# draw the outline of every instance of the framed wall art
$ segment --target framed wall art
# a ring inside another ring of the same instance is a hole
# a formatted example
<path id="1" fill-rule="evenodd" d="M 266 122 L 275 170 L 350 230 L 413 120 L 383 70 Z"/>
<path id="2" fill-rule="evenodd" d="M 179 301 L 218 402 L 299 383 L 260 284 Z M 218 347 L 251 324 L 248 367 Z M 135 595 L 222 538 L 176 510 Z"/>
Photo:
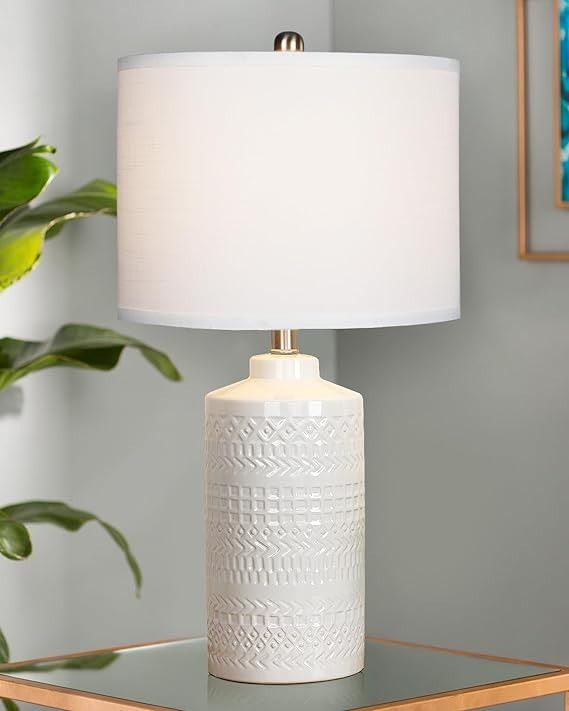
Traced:
<path id="1" fill-rule="evenodd" d="M 569 0 L 557 0 L 554 27 L 554 75 L 555 81 L 554 88 L 555 140 L 556 162 L 556 205 L 561 208 L 569 209 Z"/>
<path id="2" fill-rule="evenodd" d="M 555 209 L 569 209 L 569 0 L 542 0 L 553 5 L 552 42 L 546 44 L 553 47 L 553 105 L 552 110 L 553 132 L 552 151 L 553 155 L 554 187 L 551 202 Z M 538 250 L 532 248 L 529 230 L 529 213 L 528 187 L 529 179 L 528 82 L 528 55 L 527 0 L 516 0 L 517 26 L 518 93 L 517 98 L 518 122 L 518 254 L 521 259 L 536 261 L 569 261 L 569 214 L 567 214 L 567 250 Z"/>

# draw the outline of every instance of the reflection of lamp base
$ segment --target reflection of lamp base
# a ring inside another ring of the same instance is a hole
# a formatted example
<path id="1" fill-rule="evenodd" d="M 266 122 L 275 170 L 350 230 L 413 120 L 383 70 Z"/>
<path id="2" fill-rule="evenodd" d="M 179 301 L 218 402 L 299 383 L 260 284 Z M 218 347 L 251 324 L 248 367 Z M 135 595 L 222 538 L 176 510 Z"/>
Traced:
<path id="1" fill-rule="evenodd" d="M 268 354 L 252 357 L 250 378 L 213 392 L 206 396 L 206 457 L 208 621 L 209 670 L 214 676 L 237 681 L 261 683 L 298 683 L 335 679 L 355 674 L 364 667 L 364 488 L 362 396 L 319 378 L 318 360 L 312 356 Z"/>
<path id="2" fill-rule="evenodd" d="M 365 682 L 364 674 L 359 673 L 346 678 L 330 681 L 326 683 L 317 683 L 306 686 L 298 685 L 279 685 L 239 684 L 208 676 L 208 690 L 207 707 L 209 711 L 224 711 L 235 708 L 260 708 L 272 711 L 293 711 L 335 708 L 351 709 L 358 706 L 364 696 Z"/>

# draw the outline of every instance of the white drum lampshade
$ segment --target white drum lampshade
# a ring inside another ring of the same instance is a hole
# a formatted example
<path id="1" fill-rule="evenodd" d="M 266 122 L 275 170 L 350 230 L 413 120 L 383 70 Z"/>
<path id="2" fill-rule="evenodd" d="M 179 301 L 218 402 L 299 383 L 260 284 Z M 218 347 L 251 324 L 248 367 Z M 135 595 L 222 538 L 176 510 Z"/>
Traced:
<path id="1" fill-rule="evenodd" d="M 227 53 L 146 54 L 120 60 L 119 80 L 118 167 L 119 222 L 119 314 L 135 321 L 201 328 L 248 329 L 380 327 L 451 320 L 459 316 L 458 103 L 458 66 L 454 60 L 419 56 L 325 53 Z"/>
<path id="2" fill-rule="evenodd" d="M 206 472 L 208 667 L 213 675 L 241 682 L 292 683 L 328 680 L 353 675 L 364 667 L 364 465 L 362 396 L 320 378 L 317 358 L 297 353 L 295 329 L 380 327 L 451 320 L 459 317 L 458 66 L 454 60 L 422 56 L 280 52 L 270 53 L 192 53 L 140 55 L 119 62 L 118 173 L 119 314 L 138 322 L 198 328 L 273 330 L 272 352 L 251 358 L 249 378 L 206 395 Z M 284 32 L 285 41 L 298 48 L 301 37 Z"/>

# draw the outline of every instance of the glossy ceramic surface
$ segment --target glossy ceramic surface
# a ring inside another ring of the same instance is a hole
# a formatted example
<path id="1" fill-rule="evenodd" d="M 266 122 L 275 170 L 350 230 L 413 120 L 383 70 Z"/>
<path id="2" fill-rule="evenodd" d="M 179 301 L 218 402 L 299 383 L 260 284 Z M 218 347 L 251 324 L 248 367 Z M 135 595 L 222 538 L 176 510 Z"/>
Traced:
<path id="1" fill-rule="evenodd" d="M 251 378 L 209 394 L 206 399 L 206 475 L 209 671 L 224 679 L 260 683 L 299 683 L 341 678 L 361 671 L 364 660 L 364 499 L 363 416 L 361 395 L 320 379 L 317 359 L 308 355 L 264 355 L 251 358 Z"/>

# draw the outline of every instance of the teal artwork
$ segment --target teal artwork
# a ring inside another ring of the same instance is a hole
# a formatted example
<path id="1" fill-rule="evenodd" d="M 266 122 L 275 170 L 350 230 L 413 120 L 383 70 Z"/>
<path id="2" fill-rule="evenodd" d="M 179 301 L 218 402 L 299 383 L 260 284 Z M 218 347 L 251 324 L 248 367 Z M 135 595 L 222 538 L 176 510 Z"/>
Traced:
<path id="1" fill-rule="evenodd" d="M 560 197 L 562 202 L 569 202 L 569 0 L 559 0 L 559 99 L 560 103 L 559 112 L 560 147 L 561 193 Z"/>

